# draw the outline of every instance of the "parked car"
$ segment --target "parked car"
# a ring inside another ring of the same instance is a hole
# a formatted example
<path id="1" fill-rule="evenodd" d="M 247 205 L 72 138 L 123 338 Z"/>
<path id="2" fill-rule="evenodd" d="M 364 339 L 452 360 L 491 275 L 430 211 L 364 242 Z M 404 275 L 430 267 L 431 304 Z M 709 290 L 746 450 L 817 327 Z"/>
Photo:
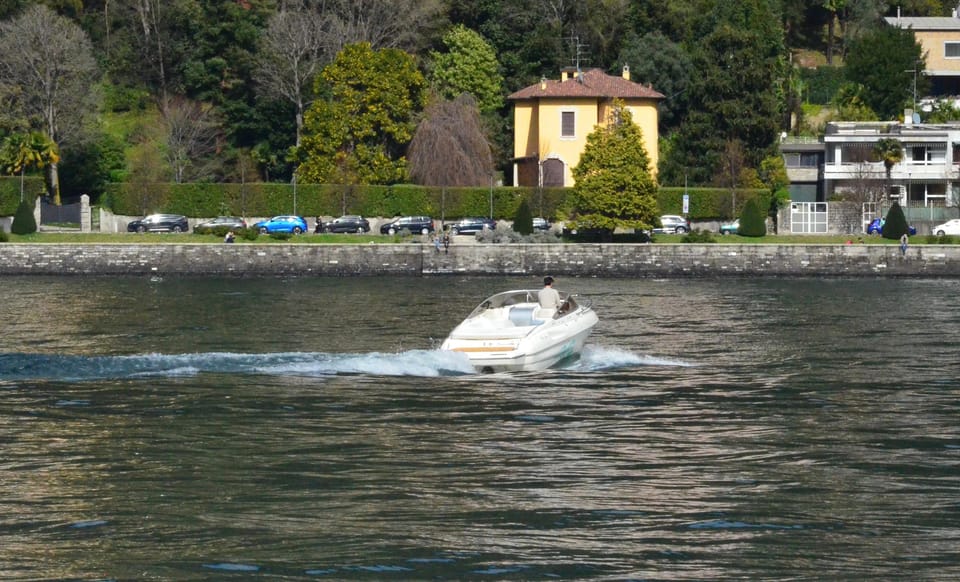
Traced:
<path id="1" fill-rule="evenodd" d="M 685 233 L 690 231 L 690 224 L 688 220 L 682 216 L 676 215 L 662 215 L 660 218 L 661 226 L 653 228 L 653 232 L 659 234 L 666 234 Z"/>
<path id="2" fill-rule="evenodd" d="M 546 231 L 550 230 L 551 226 L 549 222 L 545 218 L 539 217 L 533 217 L 533 229 L 535 230 Z"/>
<path id="3" fill-rule="evenodd" d="M 425 235 L 434 231 L 434 224 L 432 218 L 428 216 L 407 216 L 398 218 L 380 227 L 380 233 L 383 234 L 393 235 L 405 230 L 415 234 L 417 233 Z"/>
<path id="4" fill-rule="evenodd" d="M 221 216 L 198 224 L 194 226 L 194 232 L 201 232 L 208 231 L 221 227 L 233 230 L 245 229 L 247 226 L 246 222 L 243 218 L 231 216 Z"/>
<path id="5" fill-rule="evenodd" d="M 132 221 L 127 224 L 127 232 L 173 232 L 177 233 L 189 231 L 189 226 L 187 218 L 183 215 L 169 214 L 152 214 L 141 219 Z"/>
<path id="6" fill-rule="evenodd" d="M 960 219 L 951 219 L 944 223 L 934 226 L 932 230 L 932 233 L 937 236 L 954 235 L 960 235 Z"/>
<path id="7" fill-rule="evenodd" d="M 885 222 L 885 218 L 874 218 L 870 223 L 867 228 L 867 234 L 872 235 L 878 235 L 882 234 L 882 229 Z M 908 231 L 911 236 L 916 235 L 917 231 L 915 227 L 912 226 L 908 226 Z"/>
<path id="8" fill-rule="evenodd" d="M 739 229 L 739 218 L 730 223 L 723 223 L 720 225 L 719 232 L 722 235 L 733 234 L 737 234 Z"/>
<path id="9" fill-rule="evenodd" d="M 496 228 L 496 221 L 492 219 L 477 217 L 468 217 L 458 221 L 451 226 L 451 232 L 453 235 L 464 234 L 475 234 L 484 230 L 491 230 Z"/>
<path id="10" fill-rule="evenodd" d="M 257 222 L 252 226 L 262 234 L 283 233 L 301 234 L 307 231 L 307 225 L 306 221 L 303 217 L 291 215 L 279 215 L 264 221 Z"/>
<path id="11" fill-rule="evenodd" d="M 345 215 L 331 221 L 325 222 L 323 226 L 323 232 L 330 233 L 362 233 L 370 231 L 370 225 L 368 220 L 357 215 Z"/>

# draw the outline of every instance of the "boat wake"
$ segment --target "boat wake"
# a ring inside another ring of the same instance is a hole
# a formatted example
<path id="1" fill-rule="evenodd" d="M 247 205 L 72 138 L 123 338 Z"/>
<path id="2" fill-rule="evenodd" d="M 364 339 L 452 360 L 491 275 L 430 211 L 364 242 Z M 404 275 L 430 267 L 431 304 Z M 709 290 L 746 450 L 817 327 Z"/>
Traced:
<path id="1" fill-rule="evenodd" d="M 406 376 L 427 377 L 472 375 L 476 373 L 468 358 L 461 353 L 436 350 L 410 350 L 396 353 L 334 353 L 300 352 L 253 354 L 216 352 L 181 354 L 148 354 L 117 356 L 95 356 L 0 353 L 0 384 L 24 381 L 85 381 L 131 379 L 150 377 L 188 377 L 203 374 L 256 374 L 282 376 L 323 377 L 338 375 Z M 588 372 L 640 366 L 686 366 L 690 364 L 642 355 L 617 348 L 586 346 L 580 359 L 564 368 L 569 371 Z"/>
<path id="2" fill-rule="evenodd" d="M 692 364 L 678 360 L 639 354 L 624 349 L 602 346 L 586 345 L 579 359 L 566 368 L 567 370 L 588 372 L 644 366 L 681 367 L 692 367 Z"/>

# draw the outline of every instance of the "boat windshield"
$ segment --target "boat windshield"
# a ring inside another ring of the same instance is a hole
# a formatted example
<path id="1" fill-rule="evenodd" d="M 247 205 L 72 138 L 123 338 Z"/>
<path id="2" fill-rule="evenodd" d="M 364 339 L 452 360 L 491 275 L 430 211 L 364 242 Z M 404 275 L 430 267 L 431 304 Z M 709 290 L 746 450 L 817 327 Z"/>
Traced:
<path id="1" fill-rule="evenodd" d="M 539 290 L 516 290 L 500 293 L 490 297 L 484 301 L 472 312 L 468 318 L 474 317 L 490 309 L 494 309 L 521 304 L 539 303 L 538 296 Z M 576 310 L 578 306 L 575 296 L 567 292 L 559 291 L 562 307 L 563 314 Z"/>

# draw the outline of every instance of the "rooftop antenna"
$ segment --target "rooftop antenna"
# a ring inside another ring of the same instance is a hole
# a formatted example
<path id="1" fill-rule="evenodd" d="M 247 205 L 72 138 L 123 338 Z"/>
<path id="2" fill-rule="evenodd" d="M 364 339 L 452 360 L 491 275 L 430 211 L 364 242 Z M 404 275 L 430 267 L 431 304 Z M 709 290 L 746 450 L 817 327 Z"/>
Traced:
<path id="1" fill-rule="evenodd" d="M 585 53 L 589 45 L 582 44 L 578 36 L 574 36 L 567 39 L 569 41 L 574 45 L 574 58 L 572 59 L 576 69 L 577 77 L 578 82 L 582 83 L 583 81 L 581 62 L 582 61 L 586 60 Z"/>

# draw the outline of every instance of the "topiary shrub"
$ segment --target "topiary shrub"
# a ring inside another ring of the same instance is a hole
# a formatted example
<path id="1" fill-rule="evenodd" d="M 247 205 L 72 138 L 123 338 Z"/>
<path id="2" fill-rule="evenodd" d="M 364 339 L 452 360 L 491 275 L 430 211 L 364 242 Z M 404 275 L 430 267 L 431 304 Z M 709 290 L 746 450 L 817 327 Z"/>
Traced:
<path id="1" fill-rule="evenodd" d="M 522 200 L 518 207 L 517 211 L 514 217 L 513 225 L 512 227 L 514 231 L 523 235 L 529 235 L 533 233 L 533 220 L 532 213 L 526 200 Z"/>
<path id="2" fill-rule="evenodd" d="M 761 209 L 756 199 L 749 199 L 744 207 L 740 219 L 738 234 L 742 236 L 755 237 L 766 236 L 766 218 L 764 210 Z"/>
<path id="3" fill-rule="evenodd" d="M 9 236 L 6 231 L 2 228 L 0 228 L 0 243 L 7 242 L 9 242 Z"/>
<path id="4" fill-rule="evenodd" d="M 25 235 L 37 232 L 37 224 L 34 216 L 32 207 L 25 201 L 21 201 L 16 211 L 11 228 L 12 233 L 20 235 Z"/>
<path id="5" fill-rule="evenodd" d="M 895 240 L 899 240 L 904 234 L 908 234 L 908 225 L 902 209 L 898 202 L 895 202 L 887 213 L 881 232 L 883 238 Z"/>
<path id="6" fill-rule="evenodd" d="M 238 232 L 234 233 L 246 240 L 250 241 L 254 241 L 258 239 L 260 233 L 256 228 L 250 227 L 246 228 L 242 229 Z"/>

